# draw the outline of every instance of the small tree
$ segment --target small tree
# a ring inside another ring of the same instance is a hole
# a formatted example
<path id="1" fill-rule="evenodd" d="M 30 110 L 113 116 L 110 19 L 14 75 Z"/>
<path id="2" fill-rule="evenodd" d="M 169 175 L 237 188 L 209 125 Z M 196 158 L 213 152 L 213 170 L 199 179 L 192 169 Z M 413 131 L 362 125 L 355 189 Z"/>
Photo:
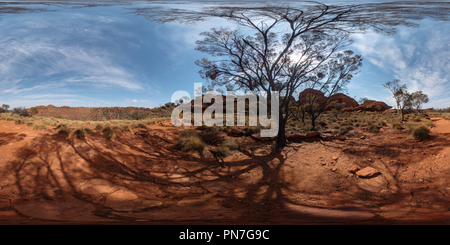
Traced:
<path id="1" fill-rule="evenodd" d="M 392 81 L 389 81 L 384 84 L 381 85 L 386 88 L 387 88 L 391 91 L 396 102 L 397 114 L 399 114 L 401 100 L 402 100 L 403 93 L 399 93 L 399 91 L 404 90 L 406 91 L 406 86 L 405 84 L 400 86 L 400 81 L 399 79 L 395 79 L 391 82 Z M 403 114 L 402 117 L 403 119 Z"/>
<path id="2" fill-rule="evenodd" d="M 358 102 L 359 102 L 359 104 L 363 105 L 363 112 L 366 113 L 366 109 L 367 101 L 368 101 L 370 100 L 366 97 L 362 97 L 364 98 L 360 98 Z"/>
<path id="3" fill-rule="evenodd" d="M 2 112 L 7 112 L 9 110 L 10 106 L 6 104 L 3 104 L 1 108 Z"/>
<path id="4" fill-rule="evenodd" d="M 412 98 L 410 99 L 412 99 L 411 103 L 414 108 L 416 109 L 418 114 L 420 113 L 420 110 L 421 108 L 424 103 L 428 103 L 429 100 L 428 95 L 424 94 L 423 93 L 422 91 L 418 91 L 411 94 Z"/>
<path id="5" fill-rule="evenodd" d="M 399 90 L 394 94 L 394 99 L 395 97 L 398 104 L 401 115 L 401 120 L 404 121 L 404 115 L 405 109 L 408 109 L 412 107 L 412 95 L 409 93 L 408 92 L 406 88 L 406 85 L 402 85 Z"/>
<path id="6" fill-rule="evenodd" d="M 12 114 L 16 114 L 23 117 L 31 117 L 31 113 L 30 115 L 29 112 L 24 108 L 26 107 L 17 107 L 12 110 Z"/>
<path id="7" fill-rule="evenodd" d="M 38 109 L 35 107 L 31 107 L 30 110 L 32 114 L 36 115 L 38 113 Z"/>

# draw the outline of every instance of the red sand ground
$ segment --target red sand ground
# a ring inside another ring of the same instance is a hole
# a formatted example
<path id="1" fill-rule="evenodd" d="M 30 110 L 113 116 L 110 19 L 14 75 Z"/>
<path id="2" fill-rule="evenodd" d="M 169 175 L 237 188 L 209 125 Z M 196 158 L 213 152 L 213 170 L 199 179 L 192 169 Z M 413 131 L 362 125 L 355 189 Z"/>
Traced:
<path id="1" fill-rule="evenodd" d="M 392 130 L 385 126 L 380 133 L 372 133 L 356 130 L 350 132 L 346 140 L 324 141 L 317 139 L 308 142 L 292 143 L 282 151 L 272 151 L 272 145 L 259 142 L 249 137 L 235 138 L 242 144 L 239 151 L 225 158 L 226 168 L 222 168 L 206 147 L 203 154 L 185 153 L 172 149 L 173 142 L 181 130 L 168 124 L 148 126 L 149 136 L 134 135 L 134 132 L 120 132 L 114 140 L 106 140 L 98 132 L 82 140 L 58 134 L 54 126 L 42 131 L 34 131 L 28 126 L 15 124 L 10 121 L 0 121 L 0 224 L 7 224 L 443 224 L 450 224 L 450 184 L 447 178 L 450 174 L 450 121 L 432 118 L 435 125 L 431 130 L 431 138 L 421 142 L 409 138 L 405 131 Z M 370 166 L 381 173 L 368 178 L 359 177 L 349 171 L 356 166 L 362 169 Z"/>

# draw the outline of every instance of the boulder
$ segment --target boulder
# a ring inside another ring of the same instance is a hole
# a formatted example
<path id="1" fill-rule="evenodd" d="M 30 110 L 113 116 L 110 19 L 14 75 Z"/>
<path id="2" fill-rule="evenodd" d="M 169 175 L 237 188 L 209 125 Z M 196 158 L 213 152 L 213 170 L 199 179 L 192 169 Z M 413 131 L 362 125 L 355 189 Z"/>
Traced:
<path id="1" fill-rule="evenodd" d="M 315 104 L 316 103 L 320 105 L 324 103 L 327 98 L 324 93 L 318 90 L 310 89 L 306 89 L 300 93 L 299 96 L 298 104 L 301 105 L 307 104 L 308 100 L 307 102 L 308 95 L 316 96 Z M 335 101 L 339 103 L 345 103 L 345 106 L 342 108 L 351 108 L 356 107 L 359 105 L 356 101 L 356 100 L 342 93 L 337 93 L 328 98 L 327 104 L 328 103 L 329 104 Z M 324 110 L 325 112 L 330 110 L 333 109 L 333 106 L 327 105 Z"/>
<path id="2" fill-rule="evenodd" d="M 379 171 L 371 167 L 366 167 L 354 173 L 359 177 L 367 178 L 372 177 L 380 173 Z"/>
<path id="3" fill-rule="evenodd" d="M 333 134 L 325 133 L 321 133 L 323 134 L 319 134 L 319 136 L 322 140 L 329 141 L 334 139 L 334 135 Z"/>
<path id="4" fill-rule="evenodd" d="M 388 185 L 388 183 L 386 179 L 382 176 L 381 175 L 376 177 L 367 179 L 361 179 L 358 184 L 359 187 L 365 190 L 370 192 L 377 193 L 383 190 L 386 190 Z"/>
<path id="5" fill-rule="evenodd" d="M 329 102 L 337 101 L 339 103 L 345 103 L 345 104 L 344 108 L 355 107 L 359 105 L 357 101 L 354 99 L 342 93 L 338 93 L 330 97 Z M 328 105 L 325 109 L 325 111 L 329 111 L 330 110 L 334 108 Z"/>
<path id="6" fill-rule="evenodd" d="M 359 171 L 360 169 L 360 167 L 355 164 L 353 164 L 348 168 L 348 172 L 353 173 L 355 173 Z"/>
<path id="7" fill-rule="evenodd" d="M 389 109 L 393 107 L 392 106 L 388 106 L 386 103 L 379 101 L 375 101 L 373 102 L 372 102 L 367 105 L 366 106 L 366 110 L 369 111 L 384 111 Z"/>

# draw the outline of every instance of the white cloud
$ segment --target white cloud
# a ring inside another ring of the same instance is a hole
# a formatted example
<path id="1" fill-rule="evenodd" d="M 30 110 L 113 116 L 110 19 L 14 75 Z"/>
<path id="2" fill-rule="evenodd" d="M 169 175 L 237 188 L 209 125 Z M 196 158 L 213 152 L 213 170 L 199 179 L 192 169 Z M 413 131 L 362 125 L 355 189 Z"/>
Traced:
<path id="1" fill-rule="evenodd" d="M 103 44 L 116 45 L 102 35 L 102 27 L 89 25 L 83 21 L 75 21 L 60 23 L 49 23 L 50 20 L 37 19 L 33 24 L 28 21 L 10 26 L 3 31 L 0 36 L 0 86 L 7 89 L 1 92 L 15 94 L 45 89 L 52 86 L 62 86 L 73 85 L 92 86 L 106 88 L 118 88 L 136 91 L 143 90 L 145 86 L 141 84 L 136 76 L 117 62 L 119 58 Z M 99 23 L 116 21 L 119 18 L 95 17 Z M 35 30 L 41 28 L 45 31 Z M 74 42 L 74 38 L 80 41 Z"/>
<path id="2" fill-rule="evenodd" d="M 450 94 L 450 75 L 448 72 L 450 69 L 450 45 L 450 30 L 444 26 L 447 24 L 443 22 L 428 22 L 426 21 L 421 23 L 421 27 L 413 29 L 403 28 L 399 28 L 399 33 L 395 36 L 385 36 L 375 33 L 359 34 L 354 36 L 356 42 L 351 46 L 357 49 L 355 51 L 361 53 L 363 58 L 388 73 L 392 74 L 393 78 L 400 79 L 402 83 L 406 84 L 410 92 L 421 90 L 425 93 L 429 95 L 430 101 L 425 107 L 431 107 L 432 103 L 436 107 L 443 107 L 437 105 L 438 101 L 443 103 L 448 100 L 441 98 Z M 383 83 L 388 81 L 381 81 L 380 84 Z"/>

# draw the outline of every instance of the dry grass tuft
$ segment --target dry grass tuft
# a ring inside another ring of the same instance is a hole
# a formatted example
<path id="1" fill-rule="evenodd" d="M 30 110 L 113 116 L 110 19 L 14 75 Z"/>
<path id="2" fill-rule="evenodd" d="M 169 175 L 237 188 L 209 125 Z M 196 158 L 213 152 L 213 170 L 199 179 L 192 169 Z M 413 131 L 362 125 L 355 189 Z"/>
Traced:
<path id="1" fill-rule="evenodd" d="M 200 135 L 194 130 L 189 129 L 183 132 L 177 139 L 175 144 L 175 148 L 184 152 L 194 151 L 198 151 L 199 152 L 203 151 L 205 144 Z"/>

